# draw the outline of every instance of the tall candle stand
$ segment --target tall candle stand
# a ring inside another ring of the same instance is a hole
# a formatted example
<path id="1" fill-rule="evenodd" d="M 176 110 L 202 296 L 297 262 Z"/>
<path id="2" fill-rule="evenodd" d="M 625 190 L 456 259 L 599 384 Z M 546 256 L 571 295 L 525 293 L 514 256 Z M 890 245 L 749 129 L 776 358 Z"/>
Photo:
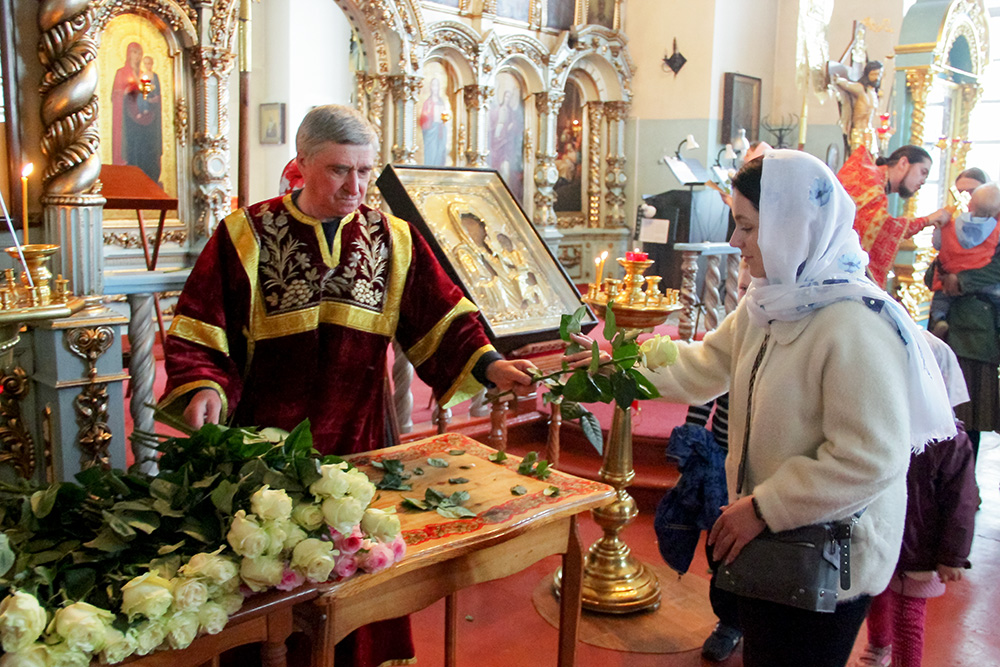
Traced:
<path id="1" fill-rule="evenodd" d="M 620 537 L 620 532 L 638 516 L 637 504 L 626 490 L 634 478 L 632 442 L 631 411 L 616 406 L 604 451 L 600 479 L 616 489 L 615 501 L 591 512 L 604 533 L 590 548 L 584 563 L 582 607 L 591 611 L 620 614 L 656 609 L 660 603 L 660 584 L 654 572 L 631 554 L 631 549 Z M 642 276 L 652 263 L 643 253 L 630 253 L 616 261 L 625 269 L 624 279 L 608 278 L 590 285 L 585 300 L 602 320 L 610 306 L 613 310 L 617 326 L 627 330 L 649 331 L 666 321 L 669 314 L 681 308 L 678 291 L 674 289 L 659 290 L 660 276 Z M 554 586 L 558 594 L 561 584 L 561 570 L 556 572 Z"/>

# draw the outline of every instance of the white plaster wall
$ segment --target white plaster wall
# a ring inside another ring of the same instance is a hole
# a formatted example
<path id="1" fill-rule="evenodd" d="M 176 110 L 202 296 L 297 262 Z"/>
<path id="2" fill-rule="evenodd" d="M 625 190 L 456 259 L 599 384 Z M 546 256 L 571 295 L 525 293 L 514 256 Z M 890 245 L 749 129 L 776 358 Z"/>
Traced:
<path id="1" fill-rule="evenodd" d="M 703 119 L 711 116 L 713 37 L 717 0 L 700 0 L 696 2 L 677 0 L 630 0 L 623 28 L 628 37 L 630 53 L 636 65 L 631 116 L 640 119 Z M 678 50 L 688 59 L 677 76 L 663 65 L 663 58 L 673 53 L 673 38 L 677 39 Z M 724 0 L 735 3 L 747 0 Z"/>
<path id="2" fill-rule="evenodd" d="M 354 87 L 354 77 L 348 58 L 351 28 L 341 9 L 332 0 L 263 0 L 253 4 L 252 31 L 252 71 L 250 89 L 250 185 L 248 201 L 253 202 L 276 196 L 282 169 L 295 154 L 295 133 L 304 115 L 314 106 L 332 103 L 349 104 Z M 259 104 L 275 102 L 284 103 L 286 116 L 286 142 L 280 145 L 262 145 L 259 141 Z M 234 71 L 230 91 L 231 148 L 233 157 L 231 176 L 233 195 L 236 196 L 239 97 L 238 72 Z"/>

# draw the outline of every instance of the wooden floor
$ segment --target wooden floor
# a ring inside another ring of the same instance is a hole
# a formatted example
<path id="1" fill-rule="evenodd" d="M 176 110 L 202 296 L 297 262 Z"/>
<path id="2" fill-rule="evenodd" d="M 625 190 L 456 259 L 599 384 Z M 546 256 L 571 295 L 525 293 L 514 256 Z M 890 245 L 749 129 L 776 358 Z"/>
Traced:
<path id="1" fill-rule="evenodd" d="M 945 596 L 929 601 L 924 667 L 983 667 L 1000 665 L 1000 600 L 995 587 L 1000 580 L 1000 435 L 984 435 L 977 473 L 983 502 L 977 521 L 972 557 L 973 568 L 961 583 L 950 585 Z M 463 591 L 459 598 L 459 665 L 465 667 L 527 667 L 556 665 L 557 631 L 539 615 L 532 602 L 532 595 L 539 583 L 558 567 L 557 559 L 546 559 L 518 575 Z M 703 661 L 698 650 L 669 654 L 640 654 L 599 648 L 580 642 L 577 657 L 579 667 L 683 667 L 716 664 L 732 667 L 743 665 L 739 652 L 722 664 Z M 439 603 L 413 616 L 419 666 L 430 667 L 443 665 L 443 603 Z M 642 514 L 622 535 L 635 554 L 647 563 L 661 563 L 653 533 L 651 516 Z M 588 518 L 581 525 L 584 544 L 589 545 L 601 535 L 597 526 Z M 707 576 L 704 558 L 700 550 L 688 576 Z M 854 652 L 864 648 L 865 636 L 863 629 Z"/>

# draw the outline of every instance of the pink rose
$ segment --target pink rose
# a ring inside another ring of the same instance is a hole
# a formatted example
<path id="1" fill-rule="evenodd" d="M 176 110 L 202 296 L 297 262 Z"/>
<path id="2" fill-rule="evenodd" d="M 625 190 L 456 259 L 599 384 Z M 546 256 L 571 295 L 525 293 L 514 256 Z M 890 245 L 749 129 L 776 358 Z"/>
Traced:
<path id="1" fill-rule="evenodd" d="M 355 555 L 349 554 L 351 555 L 344 555 L 337 559 L 333 572 L 340 578 L 344 579 L 348 578 L 355 574 L 358 568 L 358 562 Z"/>
<path id="2" fill-rule="evenodd" d="M 361 557 L 359 565 L 365 571 L 371 573 L 375 573 L 385 569 L 394 563 L 394 553 L 392 548 L 388 545 L 380 543 L 376 543 Z"/>
<path id="3" fill-rule="evenodd" d="M 362 548 L 364 540 L 364 536 L 359 526 L 355 525 L 350 535 L 345 535 L 338 533 L 334 533 L 334 543 L 337 550 L 344 554 L 354 554 Z"/>
<path id="4" fill-rule="evenodd" d="M 276 588 L 283 591 L 290 591 L 302 585 L 305 580 L 303 576 L 286 565 L 282 577 L 281 582 L 277 584 Z"/>
<path id="5" fill-rule="evenodd" d="M 399 562 L 404 556 L 406 552 L 406 542 L 400 533 L 389 545 L 392 550 L 394 558 L 394 562 Z"/>

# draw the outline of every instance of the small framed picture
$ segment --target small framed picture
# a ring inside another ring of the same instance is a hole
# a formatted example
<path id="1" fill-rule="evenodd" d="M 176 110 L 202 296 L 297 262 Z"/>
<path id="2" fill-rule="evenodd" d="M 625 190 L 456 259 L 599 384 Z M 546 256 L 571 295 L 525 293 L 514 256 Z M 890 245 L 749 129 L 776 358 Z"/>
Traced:
<path id="1" fill-rule="evenodd" d="M 725 73 L 722 117 L 720 143 L 732 143 L 738 135 L 740 129 L 745 129 L 747 139 L 751 142 L 757 141 L 759 137 L 761 98 L 761 79 L 736 73 Z"/>
<path id="2" fill-rule="evenodd" d="M 260 144 L 285 144 L 285 103 L 266 103 L 260 105 Z"/>

